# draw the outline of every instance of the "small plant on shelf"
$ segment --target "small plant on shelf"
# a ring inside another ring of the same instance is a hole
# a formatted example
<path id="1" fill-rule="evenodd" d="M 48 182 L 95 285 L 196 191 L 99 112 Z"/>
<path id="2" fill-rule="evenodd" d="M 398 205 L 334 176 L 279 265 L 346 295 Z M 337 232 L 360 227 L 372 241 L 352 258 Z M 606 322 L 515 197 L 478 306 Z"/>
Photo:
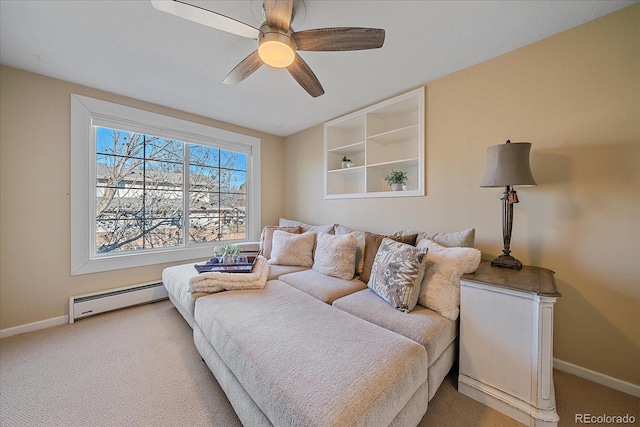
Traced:
<path id="1" fill-rule="evenodd" d="M 353 164 L 351 160 L 346 156 L 343 156 L 342 161 L 342 168 L 347 168 L 352 166 Z"/>
<path id="2" fill-rule="evenodd" d="M 390 173 L 384 178 L 387 183 L 391 185 L 392 190 L 396 191 L 401 190 L 403 185 L 405 185 L 408 178 L 406 171 L 398 171 L 392 169 Z"/>

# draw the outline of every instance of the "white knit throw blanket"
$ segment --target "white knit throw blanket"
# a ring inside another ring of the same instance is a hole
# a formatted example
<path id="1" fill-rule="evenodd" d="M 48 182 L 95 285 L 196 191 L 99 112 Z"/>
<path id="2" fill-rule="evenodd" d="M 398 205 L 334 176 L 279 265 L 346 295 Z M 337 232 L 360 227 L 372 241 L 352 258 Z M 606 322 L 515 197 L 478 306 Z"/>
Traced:
<path id="1" fill-rule="evenodd" d="M 215 293 L 227 290 L 256 289 L 264 288 L 265 287 L 269 271 L 269 266 L 265 257 L 259 256 L 256 260 L 254 267 L 251 273 L 238 273 L 208 272 L 202 273 L 189 279 L 189 292 L 194 293 Z"/>

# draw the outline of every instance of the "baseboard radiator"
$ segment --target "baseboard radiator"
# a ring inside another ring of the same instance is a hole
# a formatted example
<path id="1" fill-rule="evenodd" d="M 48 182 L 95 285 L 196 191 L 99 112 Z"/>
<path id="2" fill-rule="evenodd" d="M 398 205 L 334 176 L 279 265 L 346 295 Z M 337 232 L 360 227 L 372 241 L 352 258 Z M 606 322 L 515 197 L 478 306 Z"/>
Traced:
<path id="1" fill-rule="evenodd" d="M 69 323 L 74 323 L 75 320 L 89 316 L 130 306 L 152 302 L 168 298 L 168 294 L 162 282 L 153 282 L 126 287 L 113 289 L 94 293 L 74 296 L 69 299 Z"/>

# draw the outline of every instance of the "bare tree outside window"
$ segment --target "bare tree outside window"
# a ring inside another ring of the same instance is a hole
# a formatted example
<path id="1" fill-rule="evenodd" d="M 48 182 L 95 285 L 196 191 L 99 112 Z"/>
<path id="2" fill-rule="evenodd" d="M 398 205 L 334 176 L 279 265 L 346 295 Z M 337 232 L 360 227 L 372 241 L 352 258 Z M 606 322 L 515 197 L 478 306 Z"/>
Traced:
<path id="1" fill-rule="evenodd" d="M 246 237 L 246 212 L 247 198 L 246 189 L 247 167 L 246 154 L 218 148 L 103 127 L 96 127 L 97 156 L 96 171 L 96 253 L 109 253 L 178 246 L 222 240 L 242 239 Z M 187 186 L 183 179 L 187 174 L 189 178 Z"/>

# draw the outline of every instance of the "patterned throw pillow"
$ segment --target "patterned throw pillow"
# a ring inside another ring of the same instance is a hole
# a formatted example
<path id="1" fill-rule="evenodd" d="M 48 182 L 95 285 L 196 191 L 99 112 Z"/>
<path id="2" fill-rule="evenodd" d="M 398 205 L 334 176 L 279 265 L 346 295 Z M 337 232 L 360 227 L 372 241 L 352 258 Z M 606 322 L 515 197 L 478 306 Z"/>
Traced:
<path id="1" fill-rule="evenodd" d="M 426 253 L 410 245 L 398 242 L 388 238 L 384 238 L 379 247 L 372 268 L 368 287 L 394 307 L 406 313 L 410 312 L 415 306 L 417 302 L 424 269 L 423 259 Z"/>
<path id="2" fill-rule="evenodd" d="M 331 235 L 327 233 L 321 232 L 317 236 L 317 242 L 314 259 L 313 269 L 323 274 L 334 277 L 346 280 L 353 279 L 355 272 L 357 245 L 356 237 L 352 234 L 340 235 Z"/>
<path id="3" fill-rule="evenodd" d="M 475 272 L 481 260 L 481 251 L 473 248 L 454 247 L 448 248 L 427 239 L 423 239 L 417 245 L 417 249 L 428 250 L 426 258 L 426 267 L 419 294 L 419 303 L 451 320 L 456 320 L 459 314 L 460 296 L 460 279 L 463 274 Z"/>
<path id="4" fill-rule="evenodd" d="M 271 257 L 269 261 L 271 264 L 282 265 L 295 266 L 312 267 L 313 263 L 313 250 L 315 242 L 315 234 L 309 232 L 301 234 L 294 234 L 279 230 L 275 230 L 273 235 Z"/>
<path id="5" fill-rule="evenodd" d="M 367 284 L 370 280 L 371 270 L 380 245 L 383 239 L 387 238 L 414 246 L 417 238 L 417 234 L 398 236 L 386 236 L 374 233 L 365 232 L 365 245 L 362 270 L 359 279 Z"/>

